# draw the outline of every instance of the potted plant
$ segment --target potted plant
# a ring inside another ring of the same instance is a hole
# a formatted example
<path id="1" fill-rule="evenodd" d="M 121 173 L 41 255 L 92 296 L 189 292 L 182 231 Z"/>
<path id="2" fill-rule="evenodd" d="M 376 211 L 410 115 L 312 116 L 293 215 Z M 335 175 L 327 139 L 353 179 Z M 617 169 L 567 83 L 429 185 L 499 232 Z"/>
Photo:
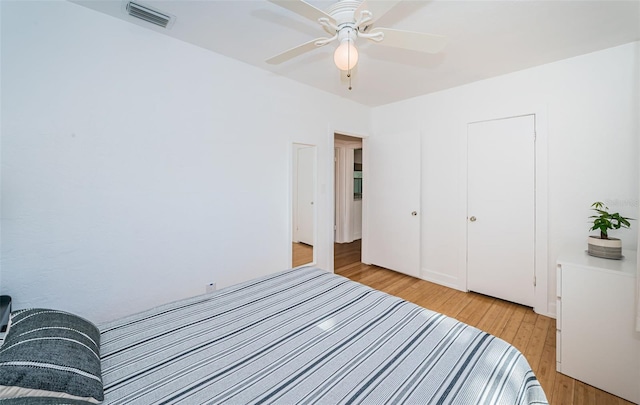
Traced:
<path id="1" fill-rule="evenodd" d="M 591 235 L 588 239 L 588 254 L 594 256 L 611 259 L 622 259 L 622 244 L 620 239 L 614 238 L 609 238 L 608 233 L 609 230 L 620 229 L 621 227 L 630 228 L 630 221 L 632 218 L 623 217 L 618 213 L 608 213 L 609 208 L 603 202 L 594 202 L 590 208 L 598 214 L 588 217 L 593 219 L 593 224 L 590 231 L 599 230 L 601 235 L 597 236 Z"/>

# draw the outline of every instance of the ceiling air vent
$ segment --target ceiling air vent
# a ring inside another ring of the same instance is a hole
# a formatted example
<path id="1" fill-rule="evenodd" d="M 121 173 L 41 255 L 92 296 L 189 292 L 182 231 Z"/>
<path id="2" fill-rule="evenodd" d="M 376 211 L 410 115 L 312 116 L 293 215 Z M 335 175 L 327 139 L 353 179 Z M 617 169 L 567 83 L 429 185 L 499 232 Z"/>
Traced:
<path id="1" fill-rule="evenodd" d="M 124 4 L 126 13 L 134 17 L 165 28 L 171 28 L 176 17 L 165 13 L 164 13 L 145 5 L 131 1 L 126 1 Z"/>

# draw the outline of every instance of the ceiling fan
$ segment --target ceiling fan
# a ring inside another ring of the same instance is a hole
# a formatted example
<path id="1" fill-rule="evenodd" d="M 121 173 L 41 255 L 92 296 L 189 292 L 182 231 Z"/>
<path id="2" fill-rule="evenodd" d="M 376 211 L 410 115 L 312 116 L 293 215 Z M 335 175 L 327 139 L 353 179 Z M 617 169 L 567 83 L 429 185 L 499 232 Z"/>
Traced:
<path id="1" fill-rule="evenodd" d="M 339 43 L 334 53 L 334 62 L 340 70 L 350 72 L 358 61 L 358 52 L 355 44 L 358 38 L 363 38 L 382 45 L 421 52 L 432 53 L 440 52 L 446 44 L 446 39 L 442 36 L 424 33 L 376 27 L 372 25 L 402 0 L 341 0 L 331 6 L 325 12 L 302 0 L 267 0 L 275 4 L 316 22 L 331 36 L 317 38 L 285 51 L 266 60 L 270 64 L 279 64 L 335 41 Z"/>

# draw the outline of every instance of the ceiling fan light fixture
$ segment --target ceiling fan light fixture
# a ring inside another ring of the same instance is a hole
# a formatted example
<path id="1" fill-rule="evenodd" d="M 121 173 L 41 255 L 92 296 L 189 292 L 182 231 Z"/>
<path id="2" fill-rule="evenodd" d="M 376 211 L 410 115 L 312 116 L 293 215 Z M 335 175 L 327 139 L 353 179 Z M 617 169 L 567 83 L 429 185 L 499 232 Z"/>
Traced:
<path id="1" fill-rule="evenodd" d="M 349 38 L 344 38 L 336 49 L 334 53 L 334 61 L 337 67 L 341 70 L 345 71 L 353 69 L 358 61 L 358 52 L 353 40 Z"/>

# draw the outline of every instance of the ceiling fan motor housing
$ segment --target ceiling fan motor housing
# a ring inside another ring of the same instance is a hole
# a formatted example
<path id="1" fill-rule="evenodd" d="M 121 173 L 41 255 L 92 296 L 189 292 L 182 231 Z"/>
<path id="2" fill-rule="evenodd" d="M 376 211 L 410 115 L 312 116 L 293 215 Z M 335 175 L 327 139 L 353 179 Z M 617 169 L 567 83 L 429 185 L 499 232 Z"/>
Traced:
<path id="1" fill-rule="evenodd" d="M 345 1 L 340 1 L 332 5 L 327 11 L 328 14 L 335 19 L 337 25 L 339 26 L 345 23 L 356 23 L 356 17 L 354 12 L 358 7 L 362 1 L 344 0 Z"/>
<path id="2" fill-rule="evenodd" d="M 332 5 L 326 12 L 334 18 L 335 24 L 338 28 L 337 33 L 339 42 L 348 38 L 354 41 L 357 36 L 356 17 L 354 14 L 355 10 L 360 6 L 361 1 L 346 0 L 340 1 Z"/>

